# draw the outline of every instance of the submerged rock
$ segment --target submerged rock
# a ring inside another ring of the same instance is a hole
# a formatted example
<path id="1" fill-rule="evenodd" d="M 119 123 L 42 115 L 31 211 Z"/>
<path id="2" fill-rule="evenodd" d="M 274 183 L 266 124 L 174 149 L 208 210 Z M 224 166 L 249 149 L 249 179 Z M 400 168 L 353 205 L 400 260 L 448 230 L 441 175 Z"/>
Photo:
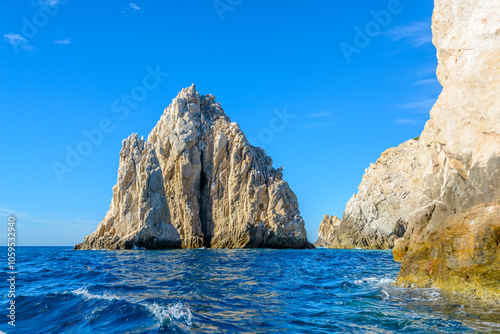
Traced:
<path id="1" fill-rule="evenodd" d="M 200 96 L 193 85 L 182 90 L 163 114 L 145 142 L 135 134 L 124 140 L 121 150 L 117 184 L 113 188 L 113 196 L 109 211 L 93 233 L 85 238 L 83 243 L 76 245 L 74 249 L 130 249 L 140 247 L 152 249 L 173 248 L 196 248 L 201 247 L 224 248 L 266 247 L 273 248 L 315 248 L 308 241 L 303 219 L 300 215 L 296 196 L 282 177 L 282 168 L 276 169 L 272 168 L 272 160 L 262 149 L 251 146 L 237 124 L 230 121 L 212 94 Z"/>

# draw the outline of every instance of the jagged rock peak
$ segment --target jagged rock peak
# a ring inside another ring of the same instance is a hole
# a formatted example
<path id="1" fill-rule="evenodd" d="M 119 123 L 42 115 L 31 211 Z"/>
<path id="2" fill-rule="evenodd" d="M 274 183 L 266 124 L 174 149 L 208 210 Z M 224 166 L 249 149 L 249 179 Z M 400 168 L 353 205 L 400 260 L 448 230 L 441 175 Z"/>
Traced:
<path id="1" fill-rule="evenodd" d="M 282 178 L 282 168 L 273 168 L 271 159 L 262 149 L 251 146 L 238 125 L 229 119 L 213 95 L 209 94 L 201 96 L 193 85 L 182 90 L 165 111 L 145 142 L 134 133 L 123 141 L 117 183 L 113 188 L 113 196 L 109 211 L 94 233 L 86 237 L 83 243 L 75 246 L 76 249 L 108 248 L 115 249 L 139 247 L 152 248 L 194 248 L 203 246 L 218 248 L 262 247 L 281 248 L 314 248 L 307 240 L 307 235 L 295 195 Z"/>

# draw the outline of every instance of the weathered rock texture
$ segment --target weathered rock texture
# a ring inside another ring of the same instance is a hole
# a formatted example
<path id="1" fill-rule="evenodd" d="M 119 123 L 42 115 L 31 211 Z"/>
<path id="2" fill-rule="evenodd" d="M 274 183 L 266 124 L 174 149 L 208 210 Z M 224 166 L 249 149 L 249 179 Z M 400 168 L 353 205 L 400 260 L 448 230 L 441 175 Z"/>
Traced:
<path id="1" fill-rule="evenodd" d="M 389 248 L 395 244 L 394 259 L 403 261 L 398 283 L 413 282 L 416 286 L 431 285 L 461 289 L 462 281 L 464 286 L 476 286 L 475 290 L 463 287 L 462 292 L 481 296 L 490 289 L 492 280 L 498 279 L 499 263 L 495 254 L 500 246 L 495 236 L 494 220 L 498 220 L 497 207 L 493 205 L 500 197 L 500 3 L 496 0 L 436 0 L 433 21 L 433 42 L 437 49 L 438 64 L 437 75 L 443 88 L 418 141 L 411 140 L 385 152 L 375 165 L 371 166 L 359 187 L 359 192 L 348 202 L 334 245 L 338 247 Z M 493 206 L 495 214 L 482 211 L 480 204 Z M 477 218 L 481 223 L 470 223 Z M 432 268 L 423 270 L 428 263 Z M 461 257 L 471 257 L 467 261 Z"/>
<path id="2" fill-rule="evenodd" d="M 195 248 L 204 246 L 218 248 L 268 247 L 273 248 L 314 248 L 308 241 L 303 219 L 300 214 L 296 197 L 282 177 L 282 168 L 276 169 L 272 168 L 272 160 L 262 149 L 251 146 L 237 124 L 230 121 L 213 95 L 200 96 L 193 86 L 183 89 L 166 110 L 146 141 L 134 134 L 123 141 L 117 183 L 113 188 L 113 196 L 109 211 L 94 233 L 86 237 L 83 243 L 76 245 L 74 249 L 118 249 L 140 247 L 156 249 L 161 248 Z"/>
<path id="3" fill-rule="evenodd" d="M 427 123 L 420 139 L 424 147 L 426 155 L 430 157 L 424 179 L 426 199 L 410 216 L 407 233 L 397 243 L 397 258 L 403 257 L 402 268 L 397 280 L 401 284 L 411 282 L 418 286 L 429 284 L 459 293 L 491 301 L 500 296 L 500 264 L 499 260 L 500 242 L 499 234 L 500 218 L 497 202 L 500 198 L 500 2 L 493 0 L 455 1 L 435 0 L 435 9 L 433 17 L 434 44 L 436 45 L 439 64 L 437 71 L 438 78 L 443 86 L 443 91 L 431 112 L 431 118 Z M 424 272 L 419 259 L 427 259 L 428 265 L 437 267 Z"/>
<path id="4" fill-rule="evenodd" d="M 418 141 L 410 140 L 397 147 L 388 149 L 384 152 L 375 164 L 371 164 L 365 174 L 356 194 L 348 202 L 340 225 L 330 240 L 329 247 L 334 248 L 374 248 L 379 249 L 392 248 L 396 239 L 403 236 L 406 230 L 410 213 L 421 203 L 425 195 L 422 185 L 426 157 L 420 154 L 421 146 Z"/>
<path id="5" fill-rule="evenodd" d="M 426 236 L 425 240 L 412 246 L 406 257 L 404 257 L 398 279 L 399 284 L 410 287 L 427 287 L 434 286 L 467 297 L 473 296 L 494 304 L 500 304 L 500 207 L 498 203 L 494 205 L 480 204 L 471 208 L 464 213 L 453 215 L 444 220 L 438 227 Z"/>
<path id="6" fill-rule="evenodd" d="M 339 217 L 333 216 L 325 215 L 321 222 L 318 234 L 318 238 L 314 245 L 317 247 L 328 247 L 336 233 L 341 221 Z"/>

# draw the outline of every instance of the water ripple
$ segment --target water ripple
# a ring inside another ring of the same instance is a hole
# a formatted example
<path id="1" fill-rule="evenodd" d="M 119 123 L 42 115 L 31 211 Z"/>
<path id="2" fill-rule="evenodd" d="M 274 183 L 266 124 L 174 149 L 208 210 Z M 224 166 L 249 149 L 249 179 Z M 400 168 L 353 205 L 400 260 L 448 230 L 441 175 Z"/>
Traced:
<path id="1" fill-rule="evenodd" d="M 53 247 L 34 248 L 18 248 L 19 255 L 16 305 L 17 317 L 14 331 L 4 322 L 0 323 L 0 329 L 10 333 L 266 333 L 282 332 L 309 333 L 401 333 L 500 332 L 500 309 L 475 305 L 466 300 L 461 300 L 435 289 L 410 290 L 392 286 L 400 266 L 392 261 L 391 253 L 386 251 L 340 250 L 224 250 L 112 251 L 73 251 L 69 248 Z M 1 307 L 7 307 L 6 297 L 0 299 Z"/>

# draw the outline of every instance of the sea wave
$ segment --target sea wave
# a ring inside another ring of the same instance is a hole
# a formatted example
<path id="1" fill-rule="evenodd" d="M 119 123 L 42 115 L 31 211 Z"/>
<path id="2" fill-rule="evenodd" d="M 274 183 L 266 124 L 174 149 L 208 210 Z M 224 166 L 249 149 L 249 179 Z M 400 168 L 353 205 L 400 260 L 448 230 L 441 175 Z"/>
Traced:
<path id="1" fill-rule="evenodd" d="M 367 284 L 378 286 L 391 284 L 395 282 L 395 281 L 396 280 L 385 277 L 365 277 L 367 278 L 358 279 L 354 280 L 354 284 L 358 285 Z"/>
<path id="2" fill-rule="evenodd" d="M 143 307 L 153 316 L 157 319 L 160 325 L 162 325 L 168 322 L 176 320 L 179 321 L 183 321 L 186 325 L 191 326 L 192 324 L 192 313 L 187 303 L 176 303 L 170 306 L 164 306 L 160 305 L 155 302 L 140 302 L 139 305 Z M 126 298 L 122 298 L 105 291 L 102 295 L 89 292 L 86 286 L 75 290 L 71 291 L 72 294 L 80 296 L 87 300 L 95 299 L 108 300 L 108 301 L 119 300 L 125 301 L 132 304 L 136 304 L 136 303 Z"/>
<path id="3" fill-rule="evenodd" d="M 120 299 L 120 298 L 114 295 L 110 294 L 106 292 L 102 295 L 95 294 L 91 293 L 86 289 L 88 288 L 79 288 L 70 292 L 74 294 L 82 296 L 86 299 L 102 299 L 107 300 Z"/>
<path id="4" fill-rule="evenodd" d="M 150 313 L 156 317 L 161 324 L 163 324 L 167 321 L 177 320 L 181 320 L 185 322 L 187 326 L 192 326 L 192 313 L 187 304 L 177 303 L 171 306 L 167 306 L 167 307 L 159 305 L 154 302 L 152 303 L 142 303 L 141 305 L 145 307 Z"/>

